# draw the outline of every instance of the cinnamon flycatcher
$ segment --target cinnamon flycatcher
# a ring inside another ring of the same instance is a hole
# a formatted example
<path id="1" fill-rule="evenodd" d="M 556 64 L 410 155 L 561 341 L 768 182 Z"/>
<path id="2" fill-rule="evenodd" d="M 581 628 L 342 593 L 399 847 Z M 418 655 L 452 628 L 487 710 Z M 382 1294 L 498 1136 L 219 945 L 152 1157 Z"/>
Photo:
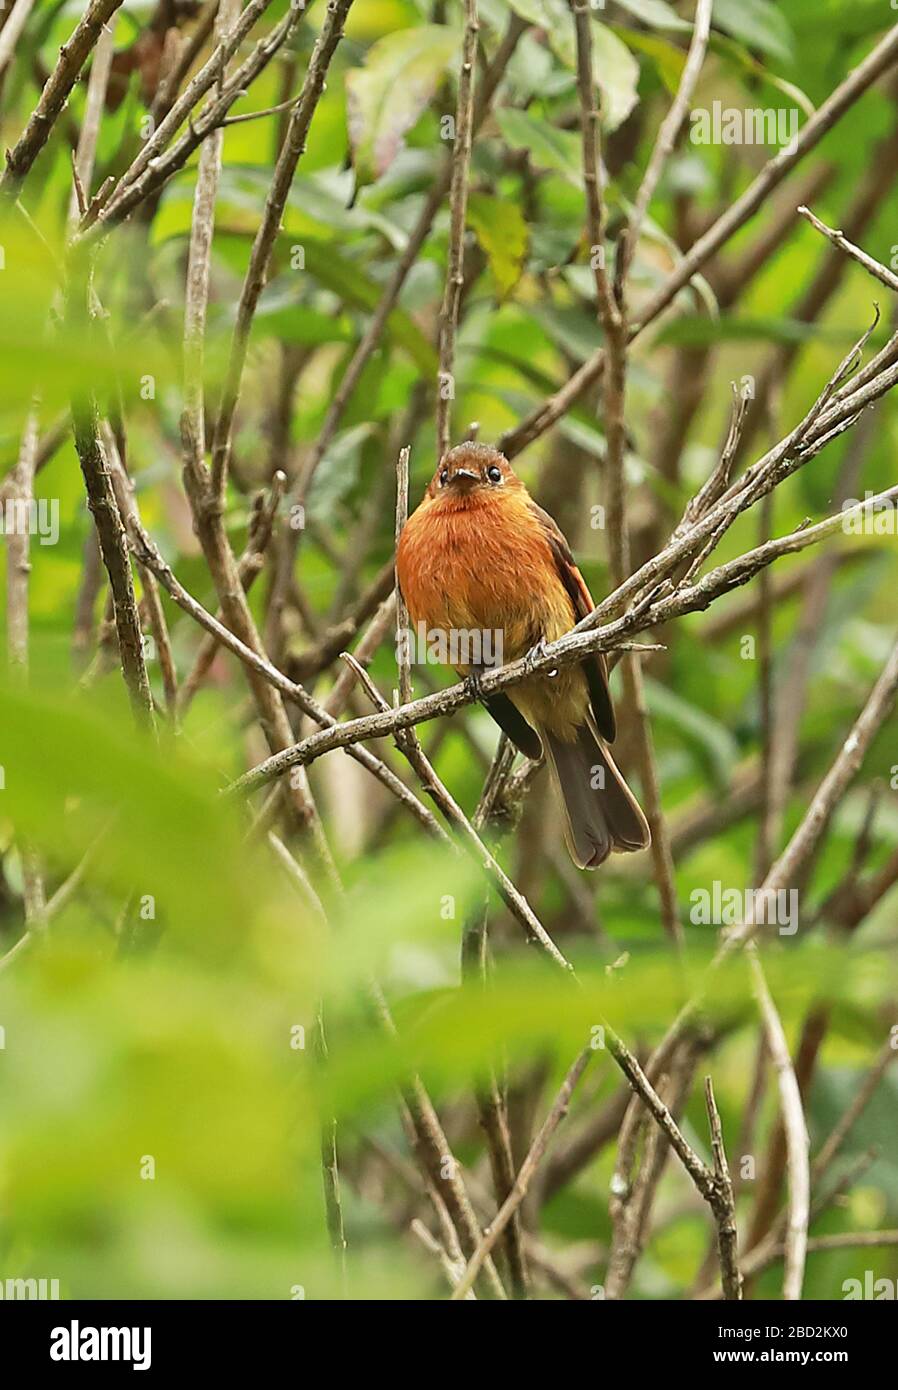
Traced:
<path id="1" fill-rule="evenodd" d="M 422 502 L 403 528 L 397 552 L 397 578 L 413 624 L 451 636 L 476 630 L 500 634 L 502 662 L 518 659 L 541 642 L 552 642 L 566 633 L 595 606 L 559 526 L 534 501 L 503 455 L 489 446 L 467 442 L 450 450 L 441 461 Z M 538 675 L 483 699 L 487 710 L 515 745 L 531 759 L 545 754 L 565 808 L 565 839 L 574 864 L 585 869 L 596 869 L 612 851 L 638 851 L 650 845 L 650 832 L 645 818 L 607 748 L 616 735 L 604 655 L 596 654 L 550 675 Z M 459 675 L 480 675 L 474 666 L 458 664 Z"/>

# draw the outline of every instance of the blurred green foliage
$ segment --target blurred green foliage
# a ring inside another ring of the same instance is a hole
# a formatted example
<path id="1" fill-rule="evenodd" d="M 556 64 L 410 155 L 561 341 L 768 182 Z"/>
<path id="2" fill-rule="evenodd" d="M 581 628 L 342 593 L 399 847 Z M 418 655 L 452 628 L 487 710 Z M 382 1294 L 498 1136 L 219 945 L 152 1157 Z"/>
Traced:
<path id="1" fill-rule="evenodd" d="M 311 774 L 347 893 L 328 904 L 328 931 L 220 788 L 265 751 L 247 722 L 240 671 L 220 657 L 176 736 L 163 730 L 157 747 L 135 733 L 117 671 L 79 688 L 69 651 L 91 518 L 69 438 L 38 473 L 37 494 L 60 505 L 60 543 L 32 548 L 30 685 L 0 688 L 0 948 L 9 949 L 22 929 L 22 843 L 39 851 L 51 893 L 90 851 L 84 882 L 37 944 L 0 975 L 0 1277 L 58 1276 L 65 1296 L 283 1298 L 340 1293 L 325 1234 L 318 1150 L 321 1119 L 338 1115 L 353 1297 L 441 1297 L 440 1270 L 395 1228 L 374 1184 L 356 1183 L 367 1137 L 402 1150 L 395 1085 L 418 1071 L 438 1102 L 461 1108 L 489 1065 L 503 1057 L 520 1077 L 543 1068 L 542 1109 L 577 1051 L 607 1019 L 635 1045 L 657 1041 L 713 954 L 712 930 L 687 924 L 687 964 L 680 979 L 659 936 L 657 896 L 647 872 L 615 863 L 600 874 L 588 932 L 554 863 L 529 859 L 524 831 L 501 855 L 579 970 L 579 990 L 528 949 L 496 908 L 497 969 L 489 993 L 457 987 L 460 931 L 482 902 L 483 882 L 468 862 L 424 840 L 412 819 L 388 807 L 333 753 Z M 238 421 L 227 525 L 236 550 L 245 542 L 250 492 L 270 478 L 279 373 L 299 353 L 287 444 L 299 456 L 315 438 L 335 389 L 447 154 L 439 116 L 453 109 L 461 7 L 414 0 L 366 0 L 354 8 L 296 178 L 258 314 Z M 143 518 L 189 590 L 216 607 L 180 489 L 181 310 L 196 161 L 101 246 L 94 271 L 108 333 L 84 339 L 61 321 L 59 298 L 71 177 L 68 141 L 56 131 L 1 229 L 0 478 L 12 468 L 35 391 L 45 433 L 83 390 L 125 407 L 130 462 Z M 564 0 L 481 0 L 482 41 L 492 54 L 512 12 L 533 23 L 511 58 L 500 107 L 475 140 L 468 219 L 474 268 L 458 343 L 456 434 L 475 418 L 490 441 L 563 383 L 601 342 L 590 295 L 571 31 Z M 730 405 L 730 380 L 760 373 L 775 347 L 796 353 L 777 388 L 782 433 L 804 412 L 883 294 L 852 264 L 820 319 L 802 321 L 799 298 L 829 251 L 803 223 L 781 242 L 735 307 L 718 313 L 711 284 L 687 293 L 635 350 L 628 393 L 629 476 L 637 497 L 658 498 L 674 518 L 713 464 Z M 443 207 L 318 473 L 297 574 L 312 612 L 326 626 L 366 502 L 382 497 L 361 580 L 390 558 L 394 433 L 417 383 L 433 383 L 448 220 Z M 758 662 L 742 659 L 747 620 L 709 642 L 707 614 L 682 620 L 647 685 L 665 809 L 673 816 L 704 795 L 725 803 L 737 768 L 759 752 Z M 694 104 L 819 105 L 892 17 L 878 0 L 714 0 L 715 37 Z M 849 941 L 823 931 L 774 942 L 767 956 L 770 984 L 793 1042 L 810 1008 L 825 1001 L 832 1017 L 808 1110 L 817 1145 L 852 1097 L 896 1000 L 894 893 Z M 798 786 L 785 812 L 788 834 L 852 722 L 894 638 L 895 539 L 854 539 L 859 557 L 840 568 L 814 656 Z M 659 120 L 680 77 L 691 5 L 622 0 L 595 18 L 596 76 L 604 103 L 612 223 L 632 205 Z M 271 117 L 227 128 L 216 224 L 206 368 L 211 400 L 221 380 L 240 286 L 270 179 L 279 122 Z M 700 220 L 734 200 L 765 154 L 681 143 L 671 160 L 633 269 L 635 310 L 670 271 L 684 199 Z M 588 520 L 601 495 L 602 418 L 583 402 L 520 459 L 520 472 L 538 495 L 558 448 L 587 461 L 587 483 L 565 519 L 594 594 L 608 588 L 603 538 Z M 805 164 L 832 168 L 815 211 L 838 226 L 896 121 L 891 91 L 882 83 L 829 134 Z M 757 1019 L 742 962 L 715 976 L 706 1007 L 720 1040 L 710 1063 L 726 1134 L 736 1140 L 752 1069 Z M 817 1230 L 898 1225 L 893 1075 L 846 1145 L 846 1160 L 878 1144 L 878 1161 Z M 706 1251 L 708 1220 L 686 1201 L 669 1203 L 633 1286 L 638 1297 L 681 1297 Z M 667 371 L 673 351 L 712 348 L 708 387 L 676 479 L 660 479 L 651 462 L 660 422 L 672 407 Z M 37 100 L 33 63 L 51 66 L 80 6 L 39 6 L 2 87 L 3 136 L 9 146 Z M 757 824 L 741 818 L 678 856 L 676 885 L 685 916 L 694 888 L 751 881 Z M 608 1242 L 609 1148 L 544 1208 L 541 1240 Z M 423 730 L 440 774 L 466 809 L 474 808 L 496 731 L 479 709 L 459 728 Z M 776 531 L 828 510 L 849 434 L 776 494 Z M 122 172 L 138 149 L 145 105 L 135 73 L 123 101 L 102 120 L 94 186 Z M 815 910 L 846 873 L 867 801 L 860 786 L 840 805 L 807 891 Z M 887 723 L 864 768 L 887 787 L 873 831 L 874 867 L 898 840 L 898 728 Z M 806 1296 L 832 1299 L 860 1267 L 898 1274 L 894 1251 L 844 1251 L 810 1258 Z M 879 406 L 862 482 L 874 491 L 894 483 L 896 404 Z M 865 249 L 888 264 L 898 237 L 898 192 L 888 184 L 863 235 Z M 599 1047 L 569 1121 L 574 1125 L 614 1094 L 618 1075 Z M 234 109 L 241 115 L 282 101 L 280 65 L 273 65 Z M 400 1026 L 398 1041 L 379 1031 L 367 1000 L 370 977 L 381 980 Z M 413 494 L 432 472 L 435 434 L 425 418 L 413 443 Z M 132 45 L 155 6 L 135 0 L 116 19 L 116 49 Z M 782 671 L 795 625 L 794 603 L 774 609 L 774 680 Z M 179 672 L 190 669 L 198 632 L 167 604 Z M 318 999 L 323 999 L 331 1064 L 317 1067 L 310 1038 Z M 754 512 L 724 538 L 721 560 L 757 542 Z M 476 1126 L 457 1124 L 458 1157 L 484 1169 Z M 690 1141 L 708 1151 L 699 1086 L 683 1121 Z M 316 7 L 297 33 L 295 59 L 301 74 L 321 19 Z M 739 257 L 775 213 L 767 206 L 724 254 Z M 371 668 L 382 690 L 393 691 L 395 658 L 387 643 Z M 85 114 L 82 82 L 66 112 L 76 126 Z M 776 1294 L 776 1269 L 755 1290 Z M 677 1171 L 671 1193 L 689 1197 Z"/>

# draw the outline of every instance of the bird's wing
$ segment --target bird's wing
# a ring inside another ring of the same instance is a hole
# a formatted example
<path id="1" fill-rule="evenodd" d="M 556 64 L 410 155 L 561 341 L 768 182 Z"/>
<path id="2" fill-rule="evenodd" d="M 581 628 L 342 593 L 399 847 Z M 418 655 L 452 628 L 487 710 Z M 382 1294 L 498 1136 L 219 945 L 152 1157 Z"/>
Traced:
<path id="1" fill-rule="evenodd" d="M 530 504 L 548 543 L 561 581 L 571 600 L 576 622 L 586 617 L 595 607 L 584 578 L 576 564 L 568 542 L 553 518 L 535 503 Z M 582 664 L 590 694 L 590 699 L 598 730 L 607 743 L 613 742 L 616 731 L 616 722 L 608 686 L 607 665 L 604 653 L 598 653 L 587 658 Z"/>
<path id="2" fill-rule="evenodd" d="M 543 745 L 540 737 L 506 694 L 501 691 L 483 698 L 482 703 L 497 724 L 519 750 L 532 760 L 537 761 L 543 756 Z"/>

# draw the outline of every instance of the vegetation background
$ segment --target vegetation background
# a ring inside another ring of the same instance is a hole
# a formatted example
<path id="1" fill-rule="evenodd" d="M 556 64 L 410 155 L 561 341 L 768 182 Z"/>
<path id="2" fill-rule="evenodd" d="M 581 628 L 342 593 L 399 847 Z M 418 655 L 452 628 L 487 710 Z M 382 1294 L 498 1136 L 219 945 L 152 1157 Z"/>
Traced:
<path id="1" fill-rule="evenodd" d="M 568 865 L 546 776 L 517 769 L 483 830 L 509 876 L 578 973 L 581 989 L 532 946 L 473 858 L 454 851 L 366 767 L 336 750 L 268 792 L 223 796 L 222 787 L 316 725 L 207 637 L 146 559 L 133 566 L 144 652 L 127 652 L 128 592 L 112 597 L 84 484 L 111 539 L 121 511 L 139 549 L 134 509 L 182 587 L 253 646 L 234 584 L 233 556 L 242 556 L 250 612 L 272 664 L 340 718 L 370 713 L 370 700 L 339 654 L 354 649 L 388 703 L 398 685 L 391 592 L 397 453 L 410 445 L 412 507 L 436 465 L 441 316 L 449 263 L 465 6 L 453 0 L 366 0 L 290 12 L 283 0 L 266 2 L 215 83 L 167 131 L 160 123 L 242 7 L 176 0 L 108 2 L 64 103 L 17 165 L 31 117 L 63 45 L 103 0 L 8 0 L 0 14 L 0 127 L 11 161 L 0 189 L 0 499 L 44 499 L 59 535 L 8 536 L 3 610 L 10 661 L 0 707 L 0 1277 L 58 1277 L 64 1297 L 443 1299 L 458 1282 L 474 1231 L 490 1222 L 513 1172 L 518 1170 L 585 1042 L 591 1056 L 477 1294 L 523 1291 L 535 1298 L 686 1298 L 718 1287 L 712 1212 L 633 1095 L 607 1045 L 610 1025 L 645 1063 L 707 968 L 719 932 L 694 918 L 695 891 L 756 885 L 797 828 L 895 643 L 896 534 L 835 534 L 710 605 L 642 636 L 664 648 L 640 658 L 672 879 L 642 854 L 583 876 Z M 881 305 L 867 356 L 888 344 L 894 294 L 796 214 L 803 202 L 888 268 L 898 252 L 896 73 L 889 63 L 634 341 L 628 358 L 624 471 L 633 566 L 657 552 L 720 456 L 736 384 L 746 403 L 736 475 L 799 422 Z M 451 439 L 507 440 L 602 347 L 586 200 L 574 18 L 565 0 L 479 0 L 474 115 L 458 330 L 452 347 Z M 886 717 L 797 880 L 801 923 L 794 937 L 764 933 L 764 965 L 801 1087 L 813 1158 L 860 1092 L 868 1102 L 813 1188 L 804 1298 L 842 1299 L 847 1279 L 898 1279 L 898 1074 L 884 1051 L 897 1024 L 898 730 Z M 741 952 L 715 973 L 699 1019 L 652 1077 L 693 1151 L 713 1165 L 702 1077 L 711 1074 L 732 1173 L 741 1255 L 769 1241 L 746 1295 L 779 1297 L 788 1177 L 776 1073 L 763 1034 L 750 961 Z M 894 25 L 888 0 L 714 0 L 710 40 L 691 106 L 795 111 L 799 130 Z M 607 259 L 612 264 L 693 36 L 693 0 L 612 0 L 588 14 L 600 107 Z M 778 152 L 776 147 L 692 143 L 686 119 L 633 250 L 628 309 L 635 322 L 688 252 Z M 612 590 L 603 389 L 595 379 L 521 449 L 514 466 L 567 533 L 594 596 Z M 893 483 L 898 410 L 888 395 L 721 536 L 716 564 Z M 417 728 L 440 783 L 472 817 L 498 741 L 486 711 L 471 706 Z M 201 114 L 272 34 L 284 40 L 206 130 Z M 642 733 L 617 671 L 621 760 L 638 786 Z M 335 1118 L 346 1254 L 343 1274 L 324 1195 Z M 418 775 L 389 738 L 363 745 L 433 811 Z M 285 148 L 307 134 L 268 245 L 263 231 Z M 201 244 L 189 264 L 191 231 L 212 230 L 204 336 Z M 242 319 L 260 227 L 265 256 L 254 313 Z M 164 134 L 132 207 L 120 203 L 158 130 Z M 415 696 L 450 682 L 435 666 L 414 667 Z M 329 54 L 316 40 L 342 9 L 346 30 Z M 486 922 L 491 959 L 484 986 L 476 960 Z M 152 730 L 139 685 L 145 668 L 155 708 Z M 204 458 L 225 484 L 217 509 Z M 118 503 L 101 507 L 106 464 Z"/>

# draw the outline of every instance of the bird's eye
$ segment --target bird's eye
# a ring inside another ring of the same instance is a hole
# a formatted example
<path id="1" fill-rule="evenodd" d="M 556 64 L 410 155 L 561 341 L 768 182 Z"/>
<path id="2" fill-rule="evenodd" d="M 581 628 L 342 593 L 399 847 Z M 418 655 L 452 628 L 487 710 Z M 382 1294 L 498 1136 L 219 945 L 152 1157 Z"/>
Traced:
<path id="1" fill-rule="evenodd" d="M 498 484 L 502 479 L 501 469 L 493 464 L 487 470 L 487 477 L 491 483 Z"/>
<path id="2" fill-rule="evenodd" d="M 445 468 L 440 472 L 439 479 L 440 486 L 445 486 L 448 481 L 449 475 L 448 469 Z"/>

